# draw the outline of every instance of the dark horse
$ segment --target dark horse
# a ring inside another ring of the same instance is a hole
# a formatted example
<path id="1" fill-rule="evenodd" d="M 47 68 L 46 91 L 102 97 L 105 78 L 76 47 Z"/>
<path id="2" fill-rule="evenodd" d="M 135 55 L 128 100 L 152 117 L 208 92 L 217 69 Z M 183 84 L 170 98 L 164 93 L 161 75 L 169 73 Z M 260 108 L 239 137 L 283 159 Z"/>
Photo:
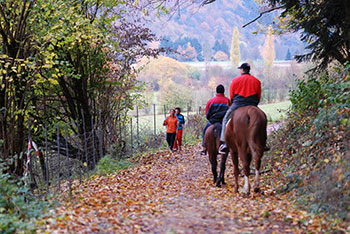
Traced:
<path id="1" fill-rule="evenodd" d="M 221 187 L 221 183 L 225 185 L 224 178 L 225 165 L 228 153 L 222 155 L 222 158 L 220 166 L 220 174 L 218 179 L 217 176 L 217 161 L 218 149 L 220 145 L 220 135 L 222 126 L 221 123 L 216 123 L 212 125 L 207 128 L 204 138 L 205 146 L 207 150 L 212 171 L 213 175 L 213 183 L 217 183 L 216 184 L 217 187 Z"/>
<path id="2" fill-rule="evenodd" d="M 265 113 L 257 107 L 253 106 L 243 106 L 234 111 L 232 117 L 228 123 L 225 133 L 225 140 L 230 150 L 234 166 L 235 186 L 235 192 L 238 192 L 238 178 L 239 174 L 238 163 L 238 159 L 240 159 L 242 163 L 245 182 L 243 190 L 243 194 L 250 195 L 250 186 L 248 177 L 250 173 L 250 164 L 253 158 L 255 161 L 255 170 L 254 192 L 260 192 L 259 181 L 261 161 L 266 143 L 267 134 L 266 133 L 267 119 Z"/>

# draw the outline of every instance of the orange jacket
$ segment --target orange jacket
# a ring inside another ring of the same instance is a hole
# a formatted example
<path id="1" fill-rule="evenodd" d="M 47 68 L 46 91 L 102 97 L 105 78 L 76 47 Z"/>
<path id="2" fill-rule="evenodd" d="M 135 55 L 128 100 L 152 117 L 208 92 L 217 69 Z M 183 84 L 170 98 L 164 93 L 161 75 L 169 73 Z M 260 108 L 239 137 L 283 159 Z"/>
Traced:
<path id="1" fill-rule="evenodd" d="M 165 120 L 163 124 L 165 126 L 167 126 L 167 133 L 176 133 L 176 130 L 179 122 L 177 118 L 176 117 L 176 116 L 173 117 L 169 115 Z"/>

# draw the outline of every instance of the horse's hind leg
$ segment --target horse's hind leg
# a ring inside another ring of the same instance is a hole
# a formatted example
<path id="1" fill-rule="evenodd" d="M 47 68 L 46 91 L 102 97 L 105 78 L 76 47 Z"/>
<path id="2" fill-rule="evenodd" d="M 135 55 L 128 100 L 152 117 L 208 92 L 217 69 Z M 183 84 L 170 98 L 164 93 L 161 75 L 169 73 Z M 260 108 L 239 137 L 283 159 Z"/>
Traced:
<path id="1" fill-rule="evenodd" d="M 254 158 L 255 158 L 255 178 L 254 185 L 253 189 L 254 187 L 254 192 L 260 192 L 260 186 L 259 188 L 260 180 L 260 173 L 261 159 L 263 152 L 260 152 L 256 154 Z"/>
<path id="2" fill-rule="evenodd" d="M 217 154 L 212 152 L 208 152 L 210 161 L 211 163 L 211 168 L 213 176 L 213 183 L 215 184 L 217 181 Z"/>
<path id="3" fill-rule="evenodd" d="M 220 167 L 220 171 L 218 180 L 216 185 L 217 187 L 221 187 L 221 184 L 219 183 L 226 184 L 224 180 L 224 175 L 226 166 L 224 165 L 226 165 L 226 161 L 227 159 L 228 153 L 227 153 L 223 155 L 222 156 Z"/>
<path id="4" fill-rule="evenodd" d="M 245 149 L 240 149 L 239 151 L 240 159 L 242 160 L 243 168 L 244 177 L 245 181 L 243 191 L 244 194 L 249 195 L 250 193 L 250 185 L 249 181 L 250 169 L 250 165 L 252 157 L 251 155 L 247 153 Z M 243 146 L 242 148 L 244 148 Z"/>
<path id="5" fill-rule="evenodd" d="M 239 185 L 238 183 L 239 173 L 238 156 L 237 152 L 231 152 L 232 162 L 233 160 L 234 169 L 235 185 L 235 190 L 234 190 L 237 194 L 238 192 Z"/>

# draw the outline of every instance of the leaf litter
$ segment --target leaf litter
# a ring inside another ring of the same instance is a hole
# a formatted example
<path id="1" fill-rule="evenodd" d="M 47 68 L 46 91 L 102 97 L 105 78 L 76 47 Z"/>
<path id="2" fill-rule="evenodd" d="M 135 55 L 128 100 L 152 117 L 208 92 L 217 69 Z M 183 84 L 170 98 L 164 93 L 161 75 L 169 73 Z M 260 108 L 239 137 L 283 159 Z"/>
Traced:
<path id="1" fill-rule="evenodd" d="M 165 151 L 144 155 L 134 162 L 136 166 L 118 172 L 107 176 L 96 176 L 80 185 L 76 184 L 71 196 L 64 197 L 61 204 L 47 217 L 39 222 L 40 226 L 37 233 L 178 233 L 322 233 L 328 229 L 328 224 L 322 218 L 310 214 L 294 206 L 292 201 L 293 193 L 277 194 L 275 190 L 282 182 L 278 178 L 281 170 L 277 168 L 261 176 L 261 187 L 262 193 L 253 193 L 247 198 L 243 198 L 242 193 L 234 193 L 233 184 L 233 166 L 231 160 L 227 161 L 225 180 L 228 184 L 219 189 L 213 184 L 210 164 L 207 156 L 199 155 L 200 146 L 185 147 L 182 152 L 172 153 Z M 240 192 L 242 188 L 244 180 L 240 177 Z M 250 176 L 251 183 L 254 176 Z M 338 226 L 339 230 L 345 228 Z"/>

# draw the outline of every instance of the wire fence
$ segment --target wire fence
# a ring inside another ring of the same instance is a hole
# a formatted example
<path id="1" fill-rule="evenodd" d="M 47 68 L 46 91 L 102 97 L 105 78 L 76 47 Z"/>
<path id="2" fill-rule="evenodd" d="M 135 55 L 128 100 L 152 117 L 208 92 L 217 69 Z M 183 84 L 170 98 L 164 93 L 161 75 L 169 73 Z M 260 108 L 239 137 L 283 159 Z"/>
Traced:
<path id="1" fill-rule="evenodd" d="M 37 191 L 39 194 L 66 191 L 72 191 L 73 183 L 82 183 L 83 179 L 87 178 L 91 175 L 101 159 L 107 155 L 111 155 L 116 158 L 126 158 L 133 154 L 144 151 L 151 148 L 159 148 L 164 141 L 165 129 L 162 124 L 169 111 L 169 107 L 154 104 L 144 108 L 135 107 L 135 109 L 129 113 L 127 121 L 121 121 L 110 119 L 106 125 L 101 124 L 101 114 L 96 122 L 91 121 L 91 131 L 86 131 L 88 125 L 83 121 L 83 132 L 79 134 L 79 130 L 73 131 L 65 126 L 56 125 L 55 129 L 44 127 L 44 136 L 39 142 L 35 142 L 32 138 L 31 131 L 36 126 L 28 122 L 28 149 L 26 153 L 26 160 L 25 183 L 29 185 L 32 191 Z M 203 115 L 203 108 L 200 106 L 194 109 L 188 104 L 182 112 L 186 119 L 198 114 Z M 48 132 L 55 132 L 55 137 L 48 137 Z M 77 128 L 79 123 L 75 123 Z"/>

